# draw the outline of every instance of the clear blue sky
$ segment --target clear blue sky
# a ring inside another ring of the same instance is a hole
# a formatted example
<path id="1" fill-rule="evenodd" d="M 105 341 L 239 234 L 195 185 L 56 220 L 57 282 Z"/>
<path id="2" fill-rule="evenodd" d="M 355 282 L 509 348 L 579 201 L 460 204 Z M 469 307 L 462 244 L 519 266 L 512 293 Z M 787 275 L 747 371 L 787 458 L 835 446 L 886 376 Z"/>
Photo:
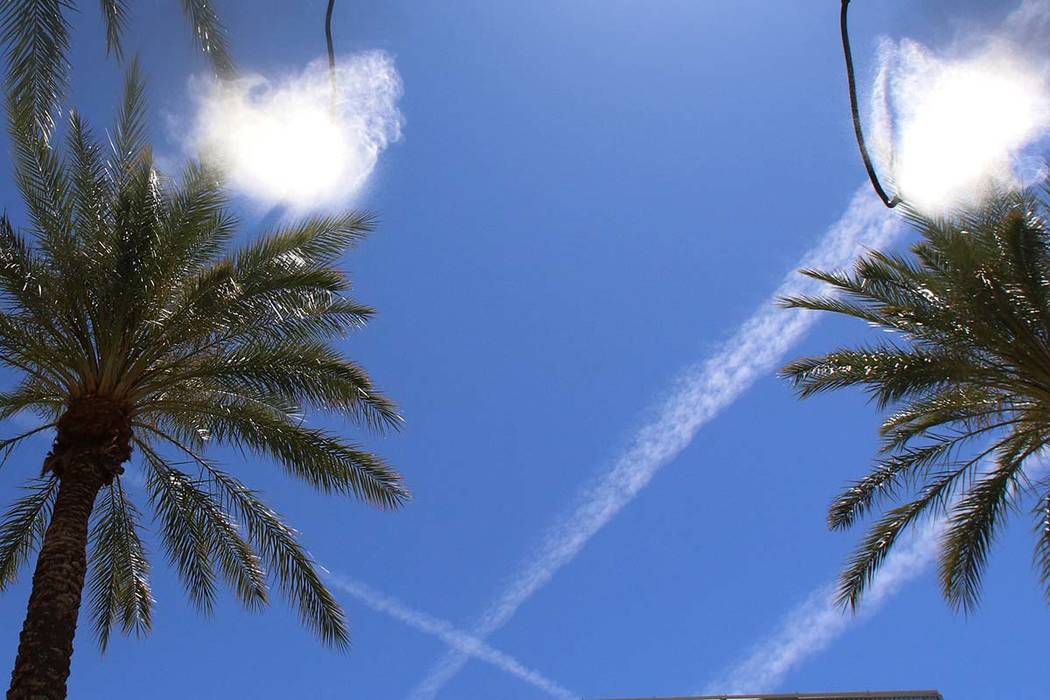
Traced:
<path id="1" fill-rule="evenodd" d="M 397 436 L 364 439 L 403 471 L 416 497 L 401 513 L 381 513 L 291 484 L 268 464 L 225 456 L 295 524 L 319 563 L 468 630 L 584 482 L 605 469 L 683 367 L 702 360 L 747 318 L 842 211 L 863 177 L 848 118 L 834 0 L 534 0 L 530 2 L 391 0 L 379 3 L 339 0 L 335 33 L 339 52 L 378 48 L 392 54 L 404 82 L 405 138 L 385 152 L 362 205 L 380 215 L 381 230 L 347 260 L 360 299 L 379 308 L 377 321 L 348 342 L 348 350 L 403 407 L 408 426 Z M 877 418 L 861 395 L 846 394 L 798 403 L 783 383 L 767 375 L 722 414 L 488 642 L 585 697 L 686 694 L 703 688 L 760 643 L 814 589 L 833 578 L 861 532 L 828 533 L 823 518 L 831 495 L 870 466 Z M 71 698 L 404 698 L 446 651 L 445 644 L 342 595 L 355 639 L 349 656 L 322 648 L 279 599 L 264 613 L 246 614 L 231 599 L 209 620 L 194 611 L 154 545 L 155 631 L 148 640 L 117 639 L 101 657 L 83 623 L 70 685 Z M 966 618 L 943 604 L 930 571 L 788 674 L 776 690 L 939 688 L 948 700 L 1047 697 L 1045 638 L 1050 616 L 1031 564 L 1031 522 L 1022 514 L 1000 541 L 987 574 L 982 608 Z M 219 1 L 241 67 L 264 74 L 294 71 L 323 54 L 323 1 Z M 187 78 L 202 70 L 175 2 L 137 2 L 127 48 L 139 50 L 148 76 L 158 148 L 177 153 L 166 118 L 189 113 Z M 910 36 L 934 46 L 948 41 L 959 22 L 998 22 L 1013 2 L 856 1 L 854 39 L 861 74 L 871 68 L 876 36 Z M 76 25 L 72 98 L 100 128 L 109 122 L 121 69 L 105 56 L 95 5 L 84 1 Z M 476 660 L 446 686 L 440 698 L 521 700 L 544 697 L 538 689 Z M 12 662 L 27 595 L 27 577 L 0 598 L 0 667 Z M 791 354 L 822 351 L 864 333 L 856 325 L 824 321 Z M 46 440 L 19 451 L 0 473 L 2 494 L 39 468 Z M 19 212 L 7 167 L 0 170 L 0 202 Z M 247 234 L 266 222 L 244 216 Z"/>

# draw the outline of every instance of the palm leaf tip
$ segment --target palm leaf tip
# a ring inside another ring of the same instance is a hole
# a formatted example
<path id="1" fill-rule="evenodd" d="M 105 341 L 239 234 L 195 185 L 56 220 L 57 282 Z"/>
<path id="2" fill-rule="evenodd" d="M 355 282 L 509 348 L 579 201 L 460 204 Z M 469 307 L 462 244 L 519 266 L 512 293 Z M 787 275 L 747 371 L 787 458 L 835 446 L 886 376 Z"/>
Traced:
<path id="1" fill-rule="evenodd" d="M 96 519 L 91 540 L 92 553 L 90 558 L 91 574 L 88 584 L 88 595 L 96 637 L 103 651 L 107 648 L 113 625 L 119 625 L 125 634 L 145 635 L 152 629 L 152 609 L 153 601 L 149 577 L 149 565 L 146 550 L 139 533 L 139 513 L 127 498 L 119 481 L 109 487 L 101 499 L 101 507 L 96 509 Z"/>
<path id="2" fill-rule="evenodd" d="M 23 488 L 24 494 L 9 507 L 0 521 L 0 591 L 4 590 L 16 580 L 19 571 L 36 549 L 42 540 L 58 490 L 58 480 L 52 476 L 29 481 Z"/>

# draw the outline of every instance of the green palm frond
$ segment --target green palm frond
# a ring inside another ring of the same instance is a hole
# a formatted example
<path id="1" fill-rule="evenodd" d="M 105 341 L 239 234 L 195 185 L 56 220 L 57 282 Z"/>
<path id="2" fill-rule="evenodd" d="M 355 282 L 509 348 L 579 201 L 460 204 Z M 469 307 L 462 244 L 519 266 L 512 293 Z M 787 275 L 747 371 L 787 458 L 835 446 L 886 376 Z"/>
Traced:
<path id="1" fill-rule="evenodd" d="M 402 420 L 394 403 L 377 392 L 365 371 L 359 366 L 344 358 L 323 342 L 279 340 L 271 344 L 252 342 L 240 346 L 228 356 L 205 356 L 195 362 L 188 362 L 184 371 L 167 377 L 162 386 L 175 386 L 187 382 L 209 382 L 233 394 L 250 396 L 265 395 L 275 396 L 287 401 L 344 412 L 379 430 L 399 427 Z"/>
<path id="2" fill-rule="evenodd" d="M 856 610 L 863 595 L 872 582 L 879 568 L 902 534 L 925 517 L 935 517 L 942 514 L 958 483 L 975 469 L 976 461 L 971 461 L 959 467 L 934 475 L 917 499 L 890 510 L 871 527 L 849 561 L 840 578 L 837 598 L 839 603 Z"/>
<path id="3" fill-rule="evenodd" d="M 995 468 L 975 481 L 952 507 L 944 537 L 940 571 L 943 595 L 955 607 L 971 611 L 979 601 L 981 576 L 987 559 L 988 551 L 997 530 L 1003 525 L 1012 501 L 1011 496 L 1021 488 L 1022 466 L 1025 460 L 1039 450 L 1047 436 L 1041 435 L 1035 439 L 1026 435 L 1003 442 L 999 448 Z"/>
<path id="4" fill-rule="evenodd" d="M 150 631 L 152 623 L 151 613 L 153 600 L 149 580 L 149 565 L 145 548 L 138 531 L 140 514 L 133 504 L 128 500 L 119 479 L 105 490 L 97 505 L 91 539 L 90 578 L 88 582 L 88 592 L 95 633 L 102 650 L 107 647 L 113 625 L 118 623 L 124 633 L 146 634 Z"/>
<path id="5" fill-rule="evenodd" d="M 226 30 L 215 11 L 214 3 L 209 0 L 183 0 L 184 13 L 190 22 L 195 44 L 208 59 L 218 76 L 229 77 L 236 69 L 230 52 Z"/>
<path id="6" fill-rule="evenodd" d="M 147 151 L 146 128 L 147 118 L 145 85 L 138 59 L 134 59 L 130 64 L 125 75 L 123 95 L 114 130 L 111 143 L 113 154 L 111 165 L 117 173 L 117 185 L 125 184 L 122 179 L 132 177 L 142 172 L 142 155 Z M 129 197 L 122 198 L 118 196 L 118 203 L 123 199 L 125 206 L 137 201 L 141 198 Z M 128 187 L 127 195 L 133 195 L 135 191 Z"/>
<path id="7" fill-rule="evenodd" d="M 26 124 L 45 140 L 54 130 L 57 107 L 68 87 L 69 69 L 70 24 L 67 18 L 68 13 L 77 11 L 76 0 L 0 0 L 0 41 L 3 45 L 6 67 L 5 85 L 12 117 Z M 227 35 L 211 0 L 183 0 L 183 11 L 191 26 L 194 43 L 205 57 L 216 74 L 225 79 L 236 73 Z M 101 0 L 101 10 L 106 29 L 106 51 L 120 59 L 123 55 L 123 40 L 129 21 L 129 3 L 125 0 Z"/>
<path id="8" fill-rule="evenodd" d="M 872 472 L 848 486 L 830 508 L 828 523 L 834 529 L 851 527 L 868 514 L 883 509 L 851 558 L 840 581 L 839 600 L 855 607 L 883 561 L 905 530 L 929 516 L 946 518 L 940 556 L 942 594 L 953 607 L 969 611 L 978 603 L 981 577 L 994 536 L 1020 501 L 1034 493 L 1045 503 L 1047 485 L 1029 487 L 1032 458 L 1050 441 L 1050 234 L 1047 227 L 1050 205 L 1031 191 L 1001 193 L 979 206 L 952 219 L 932 220 L 909 208 L 904 211 L 922 236 L 906 256 L 871 251 L 846 272 L 803 271 L 832 288 L 828 295 L 789 298 L 782 305 L 852 317 L 891 334 L 891 340 L 796 360 L 781 370 L 802 397 L 849 387 L 861 387 L 886 414 L 880 429 L 882 454 Z M 1050 597 L 1050 547 L 1045 512 L 1036 557 Z M 993 467 L 980 466 L 985 455 L 995 455 Z M 896 499 L 905 503 L 888 507 Z"/>
<path id="9" fill-rule="evenodd" d="M 1044 594 L 1050 602 L 1050 493 L 1040 499 L 1038 506 L 1034 509 L 1037 523 L 1036 531 L 1037 537 L 1034 559 L 1044 590 Z"/>
<path id="10" fill-rule="evenodd" d="M 123 56 L 122 43 L 122 37 L 126 30 L 128 19 L 128 5 L 126 0 L 101 0 L 101 8 L 106 27 L 106 33 L 107 51 L 112 53 L 119 59 Z"/>
<path id="11" fill-rule="evenodd" d="M 146 443 L 138 442 L 151 471 L 148 483 L 154 506 L 161 516 L 165 541 L 170 557 L 177 565 L 194 603 L 207 613 L 212 611 L 216 592 L 213 561 L 241 600 L 248 608 L 255 608 L 267 603 L 265 576 L 256 552 L 244 538 L 230 514 L 201 483 L 177 468 Z"/>
<path id="12" fill-rule="evenodd" d="M 301 419 L 265 402 L 225 392 L 207 392 L 197 389 L 178 399 L 160 400 L 155 404 L 165 412 L 162 420 L 170 422 L 179 436 L 198 434 L 275 459 L 293 476 L 306 482 L 323 493 L 340 493 L 357 496 L 383 508 L 396 508 L 410 497 L 402 484 L 400 476 L 379 458 L 323 430 L 303 426 Z"/>
<path id="13" fill-rule="evenodd" d="M 0 8 L 0 39 L 4 46 L 4 57 L 7 68 L 5 79 L 9 103 L 15 110 L 11 117 L 30 125 L 44 136 L 53 130 L 56 104 L 67 87 L 68 77 L 69 24 L 64 13 L 73 7 L 68 0 L 4 0 Z"/>
<path id="14" fill-rule="evenodd" d="M 277 514 L 257 498 L 256 494 L 233 477 L 209 465 L 208 474 L 216 490 L 223 495 L 226 507 L 239 514 L 246 526 L 250 537 L 262 555 L 270 572 L 276 579 L 281 590 L 297 607 L 302 621 L 319 635 L 324 642 L 339 647 L 348 646 L 350 637 L 345 617 L 334 597 L 324 584 L 313 561 L 297 540 L 297 533 L 283 522 Z"/>
<path id="15" fill-rule="evenodd" d="M 32 480 L 24 488 L 25 494 L 11 505 L 0 521 L 0 590 L 4 590 L 16 580 L 18 572 L 39 545 L 42 540 L 58 490 L 58 480 L 52 476 Z"/>
<path id="16" fill-rule="evenodd" d="M 339 646 L 349 645 L 349 633 L 342 610 L 323 582 L 312 559 L 299 543 L 296 532 L 282 521 L 280 516 L 258 498 L 257 494 L 231 475 L 216 467 L 213 463 L 168 436 L 167 441 L 183 452 L 206 472 L 205 481 L 210 484 L 225 509 L 238 515 L 246 527 L 250 539 L 284 594 L 298 607 L 302 621 L 317 632 L 325 642 Z"/>

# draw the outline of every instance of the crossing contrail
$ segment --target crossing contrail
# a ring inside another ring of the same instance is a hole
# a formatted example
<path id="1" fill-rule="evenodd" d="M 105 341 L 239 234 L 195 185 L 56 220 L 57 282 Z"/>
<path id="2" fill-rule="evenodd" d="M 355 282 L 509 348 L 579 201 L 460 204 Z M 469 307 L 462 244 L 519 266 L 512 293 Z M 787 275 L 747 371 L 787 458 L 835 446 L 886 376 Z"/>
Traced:
<path id="1" fill-rule="evenodd" d="M 692 441 L 698 430 L 731 404 L 758 379 L 776 368 L 788 351 L 818 319 L 806 311 L 779 309 L 776 301 L 785 296 L 818 293 L 823 285 L 793 272 L 720 349 L 707 360 L 683 373 L 656 413 L 656 418 L 638 429 L 628 447 L 601 476 L 581 489 L 572 506 L 546 530 L 539 544 L 506 589 L 489 606 L 471 630 L 471 636 L 481 641 L 506 624 L 522 605 L 583 549 L 587 542 L 633 500 L 662 467 L 679 455 Z M 799 263 L 805 268 L 842 269 L 866 249 L 888 247 L 904 230 L 896 217 L 889 213 L 864 185 L 854 195 L 846 211 Z M 471 655 L 453 647 L 409 694 L 415 700 L 430 700 L 468 661 Z"/>
<path id="2" fill-rule="evenodd" d="M 895 154 L 886 162 L 908 197 L 927 210 L 939 211 L 986 182 L 1007 186 L 1026 184 L 1024 154 L 1046 136 L 1050 123 L 1049 64 L 1045 48 L 1045 33 L 1034 29 L 1050 27 L 1050 1 L 1024 0 L 975 53 L 947 59 L 910 40 L 882 48 L 880 77 L 873 95 L 875 134 L 896 134 Z M 698 430 L 734 401 L 760 377 L 770 372 L 816 320 L 815 316 L 775 308 L 779 297 L 822 292 L 821 284 L 792 273 L 712 358 L 684 373 L 658 411 L 657 418 L 637 430 L 629 446 L 606 472 L 579 492 L 572 507 L 547 529 L 539 544 L 506 589 L 488 607 L 472 629 L 472 635 L 482 640 L 505 624 L 527 600 L 577 555 L 591 538 L 637 496 L 658 471 L 691 443 Z M 845 213 L 801 261 L 802 267 L 826 270 L 846 267 L 865 248 L 887 248 L 900 234 L 902 227 L 863 186 L 854 196 Z M 412 700 L 430 700 L 468 662 L 468 655 L 450 650 L 412 691 Z M 1012 99 L 989 99 L 974 110 L 972 94 L 983 94 L 982 85 Z M 890 148 L 876 139 L 881 152 Z M 889 97 L 890 111 L 881 103 Z"/>
<path id="3" fill-rule="evenodd" d="M 412 608 L 391 597 L 373 589 L 365 584 L 344 575 L 329 573 L 328 578 L 332 585 L 375 611 L 388 615 L 424 633 L 435 637 L 459 652 L 486 662 L 560 700 L 576 700 L 581 697 L 533 669 L 528 668 L 512 656 L 493 648 L 481 640 L 456 628 L 448 622 Z"/>

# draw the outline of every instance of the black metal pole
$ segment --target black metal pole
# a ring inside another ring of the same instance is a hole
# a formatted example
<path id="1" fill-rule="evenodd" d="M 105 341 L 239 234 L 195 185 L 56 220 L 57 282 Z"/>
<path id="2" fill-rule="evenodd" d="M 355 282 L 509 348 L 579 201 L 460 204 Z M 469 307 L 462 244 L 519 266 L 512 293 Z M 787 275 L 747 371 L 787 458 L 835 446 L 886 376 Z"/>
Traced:
<path id="1" fill-rule="evenodd" d="M 332 22 L 335 0 L 328 1 L 325 23 L 325 31 L 331 89 L 331 106 L 333 113 L 335 112 L 337 88 L 336 69 L 336 65 L 332 29 Z"/>
<path id="2" fill-rule="evenodd" d="M 848 32 L 848 24 L 847 20 L 849 0 L 841 0 L 840 30 L 845 60 L 852 117 L 857 143 L 868 175 L 874 189 L 882 201 L 887 207 L 892 208 L 901 202 L 900 198 L 895 195 L 891 198 L 884 190 L 878 178 L 868 152 L 863 134 L 857 99 L 853 61 Z"/>

